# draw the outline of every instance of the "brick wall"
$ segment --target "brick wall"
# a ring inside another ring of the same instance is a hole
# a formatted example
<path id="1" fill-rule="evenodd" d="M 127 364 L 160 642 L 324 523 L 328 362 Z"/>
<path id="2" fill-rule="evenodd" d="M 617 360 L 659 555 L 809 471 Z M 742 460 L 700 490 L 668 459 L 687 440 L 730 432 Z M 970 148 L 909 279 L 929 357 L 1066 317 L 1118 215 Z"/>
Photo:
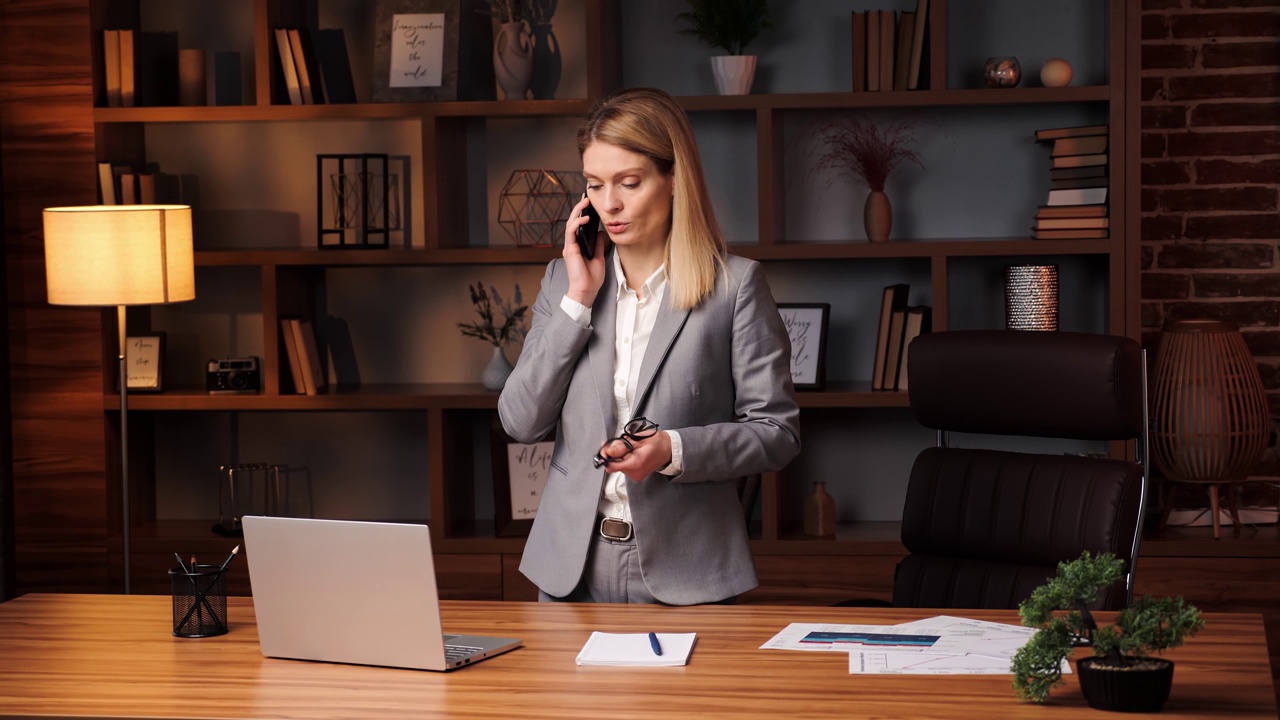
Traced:
<path id="1" fill-rule="evenodd" d="M 1142 322 L 1144 345 L 1154 352 L 1161 325 L 1168 319 L 1223 319 L 1237 323 L 1257 362 L 1268 396 L 1273 419 L 1280 418 L 1280 0 L 1142 0 L 1141 110 Z M 1254 474 L 1280 478 L 1280 457 L 1273 432 L 1271 447 Z"/>

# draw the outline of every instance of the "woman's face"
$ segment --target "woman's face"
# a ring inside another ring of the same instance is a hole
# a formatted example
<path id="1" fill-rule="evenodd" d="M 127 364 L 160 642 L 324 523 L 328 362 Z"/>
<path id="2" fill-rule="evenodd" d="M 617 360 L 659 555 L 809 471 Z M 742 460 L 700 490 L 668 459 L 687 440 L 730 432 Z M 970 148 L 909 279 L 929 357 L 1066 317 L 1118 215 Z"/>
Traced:
<path id="1" fill-rule="evenodd" d="M 620 246 L 644 247 L 652 245 L 663 246 L 668 236 L 672 214 L 673 179 L 660 173 L 654 163 L 647 157 L 604 142 L 596 141 L 588 145 L 582 155 L 588 197 L 599 214 L 612 242 Z"/>

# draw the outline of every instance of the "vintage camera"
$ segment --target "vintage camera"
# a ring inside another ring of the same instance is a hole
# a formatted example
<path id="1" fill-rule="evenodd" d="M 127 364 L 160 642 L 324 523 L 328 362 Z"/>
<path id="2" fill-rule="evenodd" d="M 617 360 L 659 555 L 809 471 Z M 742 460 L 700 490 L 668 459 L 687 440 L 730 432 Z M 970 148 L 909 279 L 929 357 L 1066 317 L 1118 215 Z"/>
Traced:
<path id="1" fill-rule="evenodd" d="M 255 357 L 235 358 L 212 359 L 207 362 L 207 391 L 212 394 L 258 393 L 261 388 L 261 375 L 259 358 Z"/>

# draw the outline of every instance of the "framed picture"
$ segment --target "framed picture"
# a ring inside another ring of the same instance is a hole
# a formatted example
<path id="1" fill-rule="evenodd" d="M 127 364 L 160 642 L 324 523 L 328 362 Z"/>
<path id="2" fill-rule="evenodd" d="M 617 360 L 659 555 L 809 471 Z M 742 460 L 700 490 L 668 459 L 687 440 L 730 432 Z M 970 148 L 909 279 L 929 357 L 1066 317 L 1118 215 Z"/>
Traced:
<path id="1" fill-rule="evenodd" d="M 778 307 L 789 336 L 791 347 L 791 370 L 794 387 L 798 390 L 821 390 L 825 381 L 825 352 L 830 305 L 826 303 L 805 304 L 797 303 L 780 303 Z"/>
<path id="2" fill-rule="evenodd" d="M 494 481 L 495 532 L 499 537 L 526 536 L 531 528 L 546 481 L 554 444 L 554 436 L 534 444 L 517 443 L 495 423 L 491 433 L 492 466 Z"/>
<path id="3" fill-rule="evenodd" d="M 487 0 L 376 0 L 372 94 L 374 102 L 417 102 L 496 99 L 492 54 L 492 29 Z"/>
<path id="4" fill-rule="evenodd" d="M 165 344 L 165 334 L 161 332 L 126 337 L 126 367 L 127 389 L 132 392 L 161 392 L 163 388 L 163 364 Z"/>

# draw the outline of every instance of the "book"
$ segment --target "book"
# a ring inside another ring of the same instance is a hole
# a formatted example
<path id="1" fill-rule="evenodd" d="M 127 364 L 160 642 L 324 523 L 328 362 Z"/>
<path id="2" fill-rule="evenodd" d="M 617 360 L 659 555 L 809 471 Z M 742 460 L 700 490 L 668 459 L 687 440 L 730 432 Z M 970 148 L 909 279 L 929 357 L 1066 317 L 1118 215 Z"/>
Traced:
<path id="1" fill-rule="evenodd" d="M 120 53 L 120 30 L 103 30 L 104 82 L 106 107 L 121 107 L 122 99 Z"/>
<path id="2" fill-rule="evenodd" d="M 307 320 L 292 319 L 291 325 L 299 358 L 300 369 L 306 394 L 315 395 L 322 393 L 326 390 L 327 384 L 312 323 Z"/>
<path id="3" fill-rule="evenodd" d="M 1052 157 L 1075 155 L 1086 155 L 1103 153 L 1107 151 L 1108 135 L 1095 135 L 1091 136 L 1069 137 L 1054 139 L 1051 153 Z"/>
<path id="4" fill-rule="evenodd" d="M 909 290 L 909 284 L 899 283 L 884 288 L 882 297 L 872 377 L 872 390 L 885 390 L 885 362 L 887 358 L 889 342 L 889 335 L 893 311 L 906 307 Z"/>
<path id="5" fill-rule="evenodd" d="M 894 75 L 893 90 L 905 90 L 908 78 L 911 47 L 911 34 L 914 29 L 914 12 L 902 12 L 899 22 L 898 35 L 894 66 Z"/>
<path id="6" fill-rule="evenodd" d="M 107 162 L 100 162 L 98 165 L 98 175 L 101 199 L 101 204 L 106 205 L 113 205 L 118 204 L 118 196 L 116 191 L 115 176 L 111 163 Z"/>
<path id="7" fill-rule="evenodd" d="M 243 102 L 240 54 L 234 51 L 219 51 L 214 53 L 214 105 L 229 106 L 239 105 Z"/>
<path id="8" fill-rule="evenodd" d="M 867 37 L 866 26 L 867 20 L 865 12 L 852 11 L 852 31 L 851 44 L 852 50 L 853 90 L 857 92 L 867 91 Z"/>
<path id="9" fill-rule="evenodd" d="M 880 26 L 880 18 L 882 11 L 878 10 L 867 10 L 866 15 L 866 23 L 867 37 L 866 48 L 867 52 L 866 73 L 866 90 L 871 92 L 880 91 L 880 34 L 878 30 Z"/>
<path id="10" fill-rule="evenodd" d="M 1076 217 L 1065 217 L 1063 218 L 1037 218 L 1035 229 L 1040 230 L 1086 228 L 1109 228 L 1109 217 L 1086 218 Z"/>
<path id="11" fill-rule="evenodd" d="M 286 91 L 290 104 L 297 105 L 303 104 L 298 76 L 294 66 L 292 51 L 287 28 L 276 28 L 274 31 L 279 59 Z"/>
<path id="12" fill-rule="evenodd" d="M 907 311 L 905 307 L 892 310 L 885 364 L 885 375 L 883 383 L 883 390 L 896 390 L 898 386 L 898 378 Z"/>
<path id="13" fill-rule="evenodd" d="M 1109 230 L 1105 229 L 1048 229 L 1044 230 L 1033 230 L 1033 237 L 1036 239 L 1103 239 L 1109 237 Z"/>
<path id="14" fill-rule="evenodd" d="M 1070 168 L 1088 166 L 1099 166 L 1106 165 L 1108 157 L 1104 152 L 1100 154 L 1082 155 L 1066 156 L 1056 157 L 1052 159 L 1052 167 L 1057 168 Z"/>
<path id="15" fill-rule="evenodd" d="M 1090 188 L 1062 189 L 1049 191 L 1046 205 L 1051 206 L 1082 205 L 1089 205 L 1105 203 L 1107 199 L 1107 187 L 1102 187 Z"/>
<path id="16" fill-rule="evenodd" d="M 320 70 L 325 102 L 332 103 L 353 104 L 357 102 L 357 98 L 346 44 L 344 30 L 338 29 L 322 29 L 317 32 L 315 38 L 315 54 Z"/>
<path id="17" fill-rule="evenodd" d="M 1054 168 L 1050 170 L 1050 178 L 1054 180 L 1065 179 L 1092 178 L 1104 178 L 1108 175 L 1106 166 L 1096 166 L 1067 167 L 1063 168 Z"/>
<path id="18" fill-rule="evenodd" d="M 296 337 L 292 324 L 298 320 L 292 318 L 280 318 L 282 336 L 284 343 L 286 356 L 288 363 L 295 394 L 306 394 L 304 375 L 301 368 Z"/>
<path id="19" fill-rule="evenodd" d="M 885 91 L 893 90 L 894 67 L 895 12 L 889 10 L 882 10 L 880 14 L 880 38 L 879 42 L 880 60 L 880 70 L 879 91 Z"/>
<path id="20" fill-rule="evenodd" d="M 696 633 L 656 633 L 657 641 L 661 649 L 661 655 L 655 652 L 648 633 L 607 633 L 594 631 L 576 657 L 576 664 L 583 666 L 610 666 L 633 667 L 640 666 L 663 667 L 682 666 L 686 665 L 696 638 Z"/>
<path id="21" fill-rule="evenodd" d="M 1051 180 L 1050 189 L 1094 188 L 1092 187 L 1107 187 L 1108 183 L 1107 179 L 1103 177 L 1094 177 L 1092 178 L 1076 178 Z"/>
<path id="22" fill-rule="evenodd" d="M 177 32 L 172 31 L 135 32 L 134 41 L 135 50 L 136 102 L 138 106 L 175 106 L 179 104 L 179 45 Z"/>
<path id="23" fill-rule="evenodd" d="M 1036 218 L 1092 217 L 1105 217 L 1108 213 L 1108 206 L 1104 204 L 1096 205 L 1040 206 L 1037 212 Z"/>
<path id="24" fill-rule="evenodd" d="M 317 104 L 316 92 L 314 91 L 307 56 L 304 49 L 300 32 L 295 28 L 289 28 L 287 31 L 293 63 L 298 80 L 302 104 Z"/>
<path id="25" fill-rule="evenodd" d="M 138 202 L 141 204 L 157 204 L 156 181 L 156 173 L 148 172 L 137 174 L 138 188 Z"/>
<path id="26" fill-rule="evenodd" d="M 130 29 L 118 30 L 119 40 L 118 48 L 119 56 L 120 90 L 120 107 L 134 107 L 136 103 L 135 84 L 136 80 L 135 71 L 135 54 L 134 31 Z"/>
<path id="27" fill-rule="evenodd" d="M 1076 137 L 1080 137 L 1094 135 L 1105 135 L 1108 131 L 1108 124 L 1097 125 L 1079 126 L 1047 129 L 1036 131 L 1035 136 L 1037 141 L 1055 140 L 1059 138 Z"/>
<path id="28" fill-rule="evenodd" d="M 913 17 L 914 27 L 911 38 L 912 45 L 908 71 L 907 89 L 916 89 L 921 86 L 920 79 L 923 70 L 926 44 L 925 38 L 929 8 L 929 0 L 917 0 L 916 8 Z"/>
<path id="29" fill-rule="evenodd" d="M 912 306 L 907 308 L 903 339 L 903 346 L 899 365 L 897 385 L 897 390 L 904 391 L 909 389 L 908 375 L 909 359 L 909 352 L 911 341 L 920 335 L 931 332 L 931 306 Z"/>
<path id="30" fill-rule="evenodd" d="M 120 187 L 119 204 L 126 205 L 138 204 L 138 200 L 137 196 L 135 174 L 126 172 L 120 175 Z"/>

